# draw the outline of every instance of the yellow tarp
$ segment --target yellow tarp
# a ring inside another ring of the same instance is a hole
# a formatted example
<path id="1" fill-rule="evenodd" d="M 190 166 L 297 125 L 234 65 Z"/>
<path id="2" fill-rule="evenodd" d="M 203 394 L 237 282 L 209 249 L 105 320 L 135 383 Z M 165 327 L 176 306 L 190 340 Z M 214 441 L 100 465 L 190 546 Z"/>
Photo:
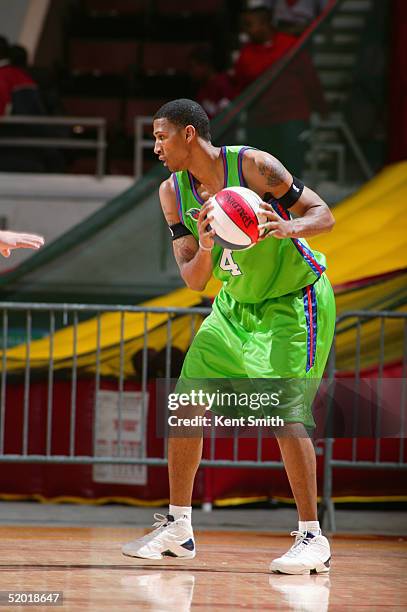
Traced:
<path id="1" fill-rule="evenodd" d="M 329 263 L 328 276 L 336 287 L 338 313 L 354 309 L 372 310 L 385 309 L 397 310 L 407 308 L 407 252 L 406 243 L 407 161 L 386 169 L 358 192 L 335 209 L 336 226 L 334 232 L 319 237 L 312 241 L 312 246 L 326 254 Z M 100 371 L 102 376 L 117 376 L 120 368 L 120 331 L 123 326 L 123 372 L 126 377 L 137 375 L 132 358 L 144 346 L 145 315 L 141 313 L 108 313 L 100 315 Z M 78 324 L 77 331 L 77 367 L 83 374 L 95 371 L 97 318 Z M 203 296 L 214 297 L 221 286 L 212 278 L 204 292 L 198 293 L 188 289 L 180 289 L 162 297 L 145 302 L 144 306 L 192 307 L 200 304 Z M 55 369 L 71 368 L 74 339 L 74 327 L 67 327 L 55 333 L 53 351 Z M 173 319 L 171 333 L 173 345 L 185 351 L 202 319 L 195 314 L 192 321 L 190 315 Z M 165 347 L 167 340 L 167 314 L 149 314 L 146 321 L 149 347 L 159 351 Z M 354 367 L 355 329 L 345 330 L 345 322 L 339 330 L 337 349 L 339 367 L 347 369 Z M 402 354 L 402 321 L 386 323 L 385 361 L 389 362 L 399 359 Z M 363 325 L 363 340 L 368 348 L 361 366 L 366 367 L 378 362 L 379 334 L 378 321 Z M 50 346 L 49 337 L 30 343 L 30 367 L 42 369 L 48 367 Z M 25 365 L 27 345 L 20 345 L 7 351 L 7 371 L 22 371 Z M 373 279 L 371 283 L 345 287 L 345 283 L 399 270 L 395 274 Z"/>
<path id="2" fill-rule="evenodd" d="M 332 284 L 337 285 L 358 279 L 400 269 L 407 268 L 407 160 L 386 168 L 357 192 L 334 209 L 336 224 L 334 229 L 331 233 L 318 236 L 310 241 L 312 247 L 326 254 L 329 266 L 328 274 Z"/>
<path id="3" fill-rule="evenodd" d="M 105 376 L 118 374 L 120 367 L 120 351 L 121 331 L 123 327 L 123 337 L 124 353 L 123 370 L 126 376 L 135 375 L 131 357 L 144 347 L 145 324 L 148 335 L 148 347 L 159 351 L 167 344 L 167 314 L 150 313 L 145 317 L 144 313 L 105 313 L 100 316 L 100 373 Z M 77 367 L 84 372 L 94 372 L 96 365 L 96 346 L 98 330 L 98 321 L 96 317 L 92 319 L 78 324 L 76 341 L 77 353 Z M 53 349 L 54 368 L 58 370 L 72 367 L 72 358 L 74 342 L 74 327 L 70 326 L 56 332 L 54 336 Z M 185 288 L 173 292 L 165 296 L 144 302 L 143 307 L 192 307 L 201 303 L 203 294 Z M 202 319 L 199 315 L 194 315 L 191 320 L 190 316 L 176 318 L 172 323 L 171 334 L 174 346 L 184 350 L 189 345 L 193 332 L 198 329 Z M 48 367 L 50 352 L 50 342 L 48 337 L 30 343 L 30 361 L 32 369 Z M 27 346 L 23 344 L 7 350 L 7 371 L 20 371 L 25 365 Z M 210 282 L 210 288 L 212 293 L 214 283 Z"/>
<path id="4" fill-rule="evenodd" d="M 407 312 L 407 270 L 394 276 L 389 276 L 379 282 L 354 290 L 341 292 L 336 295 L 337 312 L 340 314 L 354 310 L 387 310 L 398 312 Z M 351 371 L 357 368 L 356 348 L 358 331 L 353 318 L 346 318 L 337 324 L 337 353 L 336 366 L 339 371 Z M 360 341 L 361 369 L 372 367 L 379 363 L 381 347 L 380 338 L 382 321 L 378 318 L 365 322 L 360 327 Z M 383 361 L 387 364 L 402 360 L 405 345 L 406 319 L 388 319 L 384 323 Z"/>

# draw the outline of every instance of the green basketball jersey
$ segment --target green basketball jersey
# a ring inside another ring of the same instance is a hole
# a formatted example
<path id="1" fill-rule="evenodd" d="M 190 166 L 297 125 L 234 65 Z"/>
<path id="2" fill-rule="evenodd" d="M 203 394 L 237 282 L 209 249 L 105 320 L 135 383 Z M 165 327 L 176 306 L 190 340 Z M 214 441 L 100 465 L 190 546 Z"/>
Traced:
<path id="1" fill-rule="evenodd" d="M 244 303 L 256 303 L 291 293 L 313 283 L 322 275 L 326 268 L 325 256 L 312 250 L 304 239 L 279 239 L 270 237 L 247 250 L 231 251 L 215 244 L 212 254 L 214 276 L 223 282 L 223 287 L 236 301 Z M 198 241 L 197 219 L 200 209 L 204 202 L 198 194 L 193 177 L 189 171 L 181 171 L 172 174 L 176 195 L 179 215 L 182 222 Z M 242 166 L 244 151 L 252 147 L 238 146 L 224 146 L 221 150 L 224 167 L 224 187 L 247 186 L 243 177 Z M 283 209 L 276 199 L 272 199 L 270 203 L 278 214 L 285 219 L 290 219 L 289 213 Z"/>

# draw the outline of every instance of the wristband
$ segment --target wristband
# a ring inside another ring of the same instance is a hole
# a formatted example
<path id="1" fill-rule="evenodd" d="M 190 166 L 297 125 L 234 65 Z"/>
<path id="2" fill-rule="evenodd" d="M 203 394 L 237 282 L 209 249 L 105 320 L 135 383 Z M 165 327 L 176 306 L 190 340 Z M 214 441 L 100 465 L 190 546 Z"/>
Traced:
<path id="1" fill-rule="evenodd" d="M 191 235 L 193 234 L 191 232 L 183 223 L 179 222 L 177 223 L 169 226 L 169 230 L 173 241 L 178 239 L 184 236 Z"/>

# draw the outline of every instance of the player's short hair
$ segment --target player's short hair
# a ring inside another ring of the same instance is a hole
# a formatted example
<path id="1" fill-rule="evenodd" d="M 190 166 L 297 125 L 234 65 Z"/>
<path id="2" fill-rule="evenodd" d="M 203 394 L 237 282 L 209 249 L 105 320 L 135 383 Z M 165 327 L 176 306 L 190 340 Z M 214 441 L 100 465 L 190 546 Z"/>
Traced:
<path id="1" fill-rule="evenodd" d="M 194 126 L 199 136 L 207 141 L 211 141 L 210 128 L 210 124 L 208 116 L 200 104 L 190 99 L 176 99 L 165 104 L 158 110 L 154 117 L 154 120 L 162 118 L 168 119 L 172 123 L 180 127 L 186 127 L 188 124 Z"/>

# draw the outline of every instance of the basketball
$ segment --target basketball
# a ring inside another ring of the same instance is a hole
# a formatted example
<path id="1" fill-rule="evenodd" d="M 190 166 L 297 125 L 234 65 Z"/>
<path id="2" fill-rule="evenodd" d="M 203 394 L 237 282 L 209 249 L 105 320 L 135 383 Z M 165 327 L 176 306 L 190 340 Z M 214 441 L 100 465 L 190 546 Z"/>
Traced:
<path id="1" fill-rule="evenodd" d="M 258 226 L 266 221 L 265 215 L 261 213 L 259 207 L 262 200 L 256 193 L 249 189 L 244 187 L 231 187 L 220 190 L 216 195 L 212 197 L 211 202 L 213 206 L 211 227 L 215 230 L 216 234 L 214 237 L 215 242 L 224 248 L 232 250 L 242 250 L 247 249 L 256 244 L 259 238 L 259 231 Z"/>

